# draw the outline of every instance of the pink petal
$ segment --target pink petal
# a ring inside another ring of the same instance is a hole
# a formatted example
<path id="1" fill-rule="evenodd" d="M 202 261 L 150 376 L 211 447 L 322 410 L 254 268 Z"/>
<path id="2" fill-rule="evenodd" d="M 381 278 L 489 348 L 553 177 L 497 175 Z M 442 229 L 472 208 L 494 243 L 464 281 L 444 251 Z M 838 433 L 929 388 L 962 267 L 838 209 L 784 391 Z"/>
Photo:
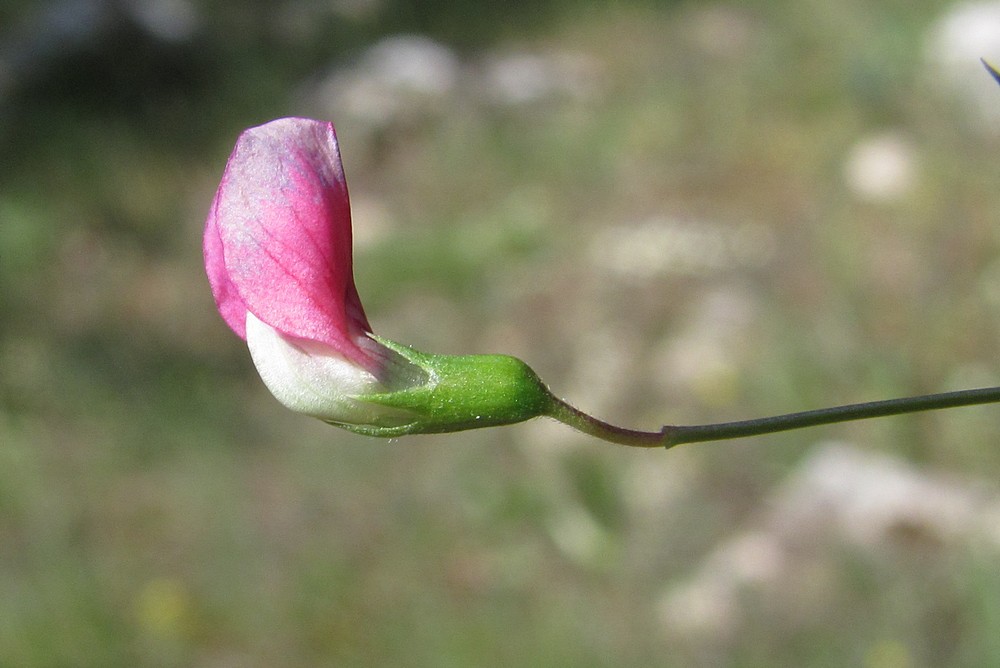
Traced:
<path id="1" fill-rule="evenodd" d="M 244 338 L 247 311 L 285 335 L 325 343 L 349 358 L 364 363 L 368 360 L 354 340 L 370 331 L 353 279 L 351 225 L 349 199 L 334 128 L 331 123 L 288 117 L 246 131 L 240 136 L 228 163 L 207 220 L 204 241 L 206 269 L 221 316 L 237 334 Z"/>

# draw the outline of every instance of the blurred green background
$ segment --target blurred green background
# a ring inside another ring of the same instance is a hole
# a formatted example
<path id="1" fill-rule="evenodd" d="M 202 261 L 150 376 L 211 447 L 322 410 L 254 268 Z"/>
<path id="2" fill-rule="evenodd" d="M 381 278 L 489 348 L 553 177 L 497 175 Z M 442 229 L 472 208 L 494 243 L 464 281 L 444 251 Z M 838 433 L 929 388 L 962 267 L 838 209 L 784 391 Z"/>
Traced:
<path id="1" fill-rule="evenodd" d="M 285 114 L 331 119 L 337 124 L 354 207 L 357 283 L 376 332 L 434 353 L 505 352 L 526 359 L 560 396 L 611 422 L 636 427 L 724 420 L 1000 382 L 996 353 L 1000 323 L 1000 92 L 975 59 L 1000 55 L 1000 8 L 925 1 L 535 2 L 518 9 L 483 1 L 295 0 L 245 5 L 188 0 L 7 2 L 0 9 L 0 666 L 440 666 L 861 665 L 877 667 L 999 665 L 1000 408 L 983 407 L 647 453 L 604 444 L 544 421 L 480 432 L 382 441 L 355 436 L 285 411 L 262 387 L 243 346 L 216 314 L 201 266 L 200 227 L 238 131 Z M 807 513 L 828 475 L 815 476 L 817 453 L 858 453 L 841 492 Z"/>

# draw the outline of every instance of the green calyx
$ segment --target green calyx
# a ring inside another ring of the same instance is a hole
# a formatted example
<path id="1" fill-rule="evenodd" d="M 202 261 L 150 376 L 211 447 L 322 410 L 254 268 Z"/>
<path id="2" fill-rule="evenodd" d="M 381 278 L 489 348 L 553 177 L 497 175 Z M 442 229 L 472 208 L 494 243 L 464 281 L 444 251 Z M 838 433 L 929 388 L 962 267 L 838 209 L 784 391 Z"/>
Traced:
<path id="1" fill-rule="evenodd" d="M 548 414 L 555 400 L 544 384 L 531 368 L 519 359 L 504 355 L 437 355 L 424 353 L 388 340 L 377 338 L 378 342 L 425 371 L 429 377 L 426 383 L 386 393 L 366 394 L 353 397 L 357 401 L 400 409 L 412 414 L 412 419 L 397 425 L 375 425 L 330 423 L 359 434 L 381 437 L 396 437 L 411 434 L 449 432 L 515 423 Z"/>

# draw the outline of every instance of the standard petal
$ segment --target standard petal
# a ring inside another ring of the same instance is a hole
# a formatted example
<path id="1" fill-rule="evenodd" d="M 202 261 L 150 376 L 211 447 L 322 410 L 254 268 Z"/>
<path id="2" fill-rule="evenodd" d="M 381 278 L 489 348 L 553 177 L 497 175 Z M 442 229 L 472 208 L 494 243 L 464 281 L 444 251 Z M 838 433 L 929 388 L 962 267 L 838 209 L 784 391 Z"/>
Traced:
<path id="1" fill-rule="evenodd" d="M 205 246 L 206 267 L 221 314 L 238 335 L 244 336 L 246 310 L 285 335 L 324 343 L 349 358 L 365 363 L 367 357 L 354 341 L 370 330 L 353 281 L 351 226 L 349 200 L 334 129 L 331 123 L 288 117 L 245 131 L 240 137 L 228 163 L 206 225 Z"/>
<path id="2" fill-rule="evenodd" d="M 245 324 L 248 309 L 236 287 L 230 279 L 228 270 L 225 265 L 224 250 L 216 221 L 216 201 L 213 201 L 206 224 L 203 245 L 206 273 L 221 316 L 234 332 L 242 338 L 246 339 Z"/>

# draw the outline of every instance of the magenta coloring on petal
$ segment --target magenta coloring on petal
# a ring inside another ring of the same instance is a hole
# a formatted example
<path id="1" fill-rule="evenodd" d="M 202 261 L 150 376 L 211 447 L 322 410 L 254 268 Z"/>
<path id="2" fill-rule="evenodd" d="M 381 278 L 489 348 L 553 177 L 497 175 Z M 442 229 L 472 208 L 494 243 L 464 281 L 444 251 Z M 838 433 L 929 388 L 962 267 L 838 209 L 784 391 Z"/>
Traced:
<path id="1" fill-rule="evenodd" d="M 334 128 L 331 123 L 288 117 L 247 130 L 240 136 L 228 163 L 207 220 L 204 241 L 206 269 L 220 313 L 232 329 L 244 339 L 247 310 L 283 334 L 327 344 L 345 356 L 368 367 L 372 362 L 355 341 L 371 331 L 353 280 L 350 205 Z"/>

